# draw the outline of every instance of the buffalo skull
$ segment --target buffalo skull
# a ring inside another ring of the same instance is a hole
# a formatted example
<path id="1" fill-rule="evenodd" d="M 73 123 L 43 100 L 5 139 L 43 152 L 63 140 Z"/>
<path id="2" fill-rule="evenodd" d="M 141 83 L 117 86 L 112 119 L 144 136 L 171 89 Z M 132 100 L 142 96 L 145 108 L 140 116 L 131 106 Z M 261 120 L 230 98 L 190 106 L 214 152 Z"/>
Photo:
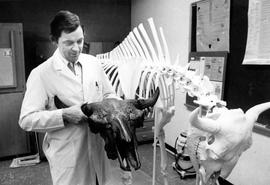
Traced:
<path id="1" fill-rule="evenodd" d="M 187 146 L 192 163 L 197 173 L 197 178 L 196 185 L 212 185 L 216 184 L 216 181 L 219 176 L 226 178 L 229 176 L 242 153 L 250 147 L 252 143 L 252 129 L 260 113 L 270 108 L 270 102 L 264 103 L 254 106 L 244 113 L 242 109 L 228 109 L 224 107 L 215 109 L 212 113 L 208 113 L 205 117 L 200 117 L 200 108 L 195 109 L 190 116 L 190 121 L 191 125 L 198 129 L 190 133 L 187 140 Z"/>
<path id="2" fill-rule="evenodd" d="M 130 166 L 132 166 L 135 170 L 139 169 L 141 165 L 137 150 L 136 128 L 143 126 L 143 123 L 145 115 L 145 109 L 149 108 L 154 106 L 159 96 L 159 89 L 158 87 L 152 98 L 146 99 L 130 99 L 122 100 L 110 98 L 105 99 L 100 102 L 88 103 L 83 104 L 81 107 L 82 112 L 88 117 L 88 121 L 90 129 L 93 133 L 99 133 L 105 142 L 105 150 L 109 159 L 115 160 L 117 157 L 120 164 L 120 168 L 126 171 L 131 171 Z M 54 97 L 55 106 L 59 109 L 62 108 L 67 108 L 68 106 L 61 102 L 57 96 Z"/>

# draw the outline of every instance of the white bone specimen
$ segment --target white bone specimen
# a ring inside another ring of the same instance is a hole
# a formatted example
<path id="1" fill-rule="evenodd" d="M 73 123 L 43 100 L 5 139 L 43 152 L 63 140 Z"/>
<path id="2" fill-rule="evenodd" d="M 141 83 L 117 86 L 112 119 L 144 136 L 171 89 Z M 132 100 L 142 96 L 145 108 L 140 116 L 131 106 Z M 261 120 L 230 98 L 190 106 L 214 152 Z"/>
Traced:
<path id="1" fill-rule="evenodd" d="M 188 64 L 184 67 L 179 66 L 179 55 L 174 62 L 172 62 L 162 28 L 157 32 L 152 18 L 148 20 L 153 40 L 152 42 L 143 25 L 141 24 L 130 32 L 126 39 L 109 53 L 101 54 L 97 56 L 102 63 L 105 71 L 118 94 L 126 98 L 149 98 L 158 86 L 160 90 L 160 96 L 155 106 L 154 113 L 155 120 L 154 129 L 153 175 L 152 184 L 155 185 L 156 165 L 156 145 L 159 141 L 161 156 L 161 171 L 164 178 L 164 185 L 168 185 L 169 181 L 167 175 L 167 156 L 165 148 L 165 134 L 163 128 L 167 123 L 169 123 L 175 112 L 175 88 L 181 88 L 191 96 L 195 96 L 198 99 L 194 102 L 200 105 L 198 109 L 194 110 L 191 114 L 190 122 L 194 129 L 190 130 L 188 137 L 188 148 L 192 162 L 197 172 L 197 176 L 196 185 L 207 185 L 216 184 L 218 176 L 221 176 L 225 178 L 229 175 L 237 162 L 240 156 L 251 144 L 251 136 L 253 126 L 259 114 L 270 107 L 270 103 L 262 104 L 254 107 L 245 113 L 240 109 L 236 109 L 230 110 L 226 108 L 226 102 L 219 99 L 214 93 L 213 87 L 207 76 L 198 75 L 196 72 L 188 70 L 189 66 Z M 201 115 L 204 108 L 208 114 Z M 128 182 L 130 182 L 131 176 L 127 174 Z"/>

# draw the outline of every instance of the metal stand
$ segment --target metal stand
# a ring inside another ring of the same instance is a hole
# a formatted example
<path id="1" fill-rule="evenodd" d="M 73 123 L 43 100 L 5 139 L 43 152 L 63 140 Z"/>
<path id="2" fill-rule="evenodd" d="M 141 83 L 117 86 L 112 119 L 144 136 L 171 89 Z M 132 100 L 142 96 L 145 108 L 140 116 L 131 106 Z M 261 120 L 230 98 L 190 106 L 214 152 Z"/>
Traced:
<path id="1" fill-rule="evenodd" d="M 38 151 L 37 154 L 28 156 L 20 157 L 13 159 L 11 164 L 10 167 L 10 168 L 14 168 L 26 166 L 30 166 L 35 165 L 39 163 L 40 163 L 40 155 L 39 144 L 37 134 L 35 131 L 35 138 L 37 150 Z"/>

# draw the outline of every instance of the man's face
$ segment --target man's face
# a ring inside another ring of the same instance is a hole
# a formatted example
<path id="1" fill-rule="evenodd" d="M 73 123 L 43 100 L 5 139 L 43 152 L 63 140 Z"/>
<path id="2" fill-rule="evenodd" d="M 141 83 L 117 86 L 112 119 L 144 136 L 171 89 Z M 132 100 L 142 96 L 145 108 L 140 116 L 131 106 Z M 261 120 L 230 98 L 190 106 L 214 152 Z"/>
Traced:
<path id="1" fill-rule="evenodd" d="M 68 33 L 62 32 L 61 36 L 59 37 L 58 42 L 57 44 L 60 52 L 65 59 L 70 62 L 75 62 L 77 61 L 80 54 L 82 52 L 84 40 L 83 30 L 82 29 L 80 25 L 76 30 L 70 33 Z"/>

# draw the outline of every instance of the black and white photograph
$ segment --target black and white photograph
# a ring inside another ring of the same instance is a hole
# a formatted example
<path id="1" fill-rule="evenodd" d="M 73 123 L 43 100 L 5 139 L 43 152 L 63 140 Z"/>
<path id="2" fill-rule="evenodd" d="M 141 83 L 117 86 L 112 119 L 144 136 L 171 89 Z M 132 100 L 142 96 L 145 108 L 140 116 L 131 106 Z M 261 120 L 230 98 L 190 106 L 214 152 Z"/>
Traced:
<path id="1" fill-rule="evenodd" d="M 270 185 L 270 10 L 270 1 L 262 0 L 102 0 L 0 0 L 0 185 Z"/>

